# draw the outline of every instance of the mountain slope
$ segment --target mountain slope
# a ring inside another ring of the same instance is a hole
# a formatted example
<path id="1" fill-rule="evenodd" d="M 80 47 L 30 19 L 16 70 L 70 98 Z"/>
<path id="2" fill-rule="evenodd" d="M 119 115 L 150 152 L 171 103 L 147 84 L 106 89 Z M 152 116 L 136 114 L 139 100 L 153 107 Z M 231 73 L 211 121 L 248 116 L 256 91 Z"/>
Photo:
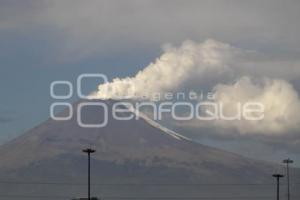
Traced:
<path id="1" fill-rule="evenodd" d="M 86 179 L 86 156 L 80 150 L 87 147 L 95 148 L 97 152 L 92 155 L 92 174 L 94 183 L 109 184 L 129 183 L 133 184 L 148 183 L 154 184 L 158 183 L 169 184 L 179 183 L 183 184 L 232 183 L 274 183 L 270 175 L 274 172 L 281 170 L 281 167 L 270 163 L 249 159 L 232 153 L 226 152 L 196 143 L 180 135 L 160 126 L 156 123 L 145 118 L 122 121 L 113 119 L 112 113 L 108 112 L 108 125 L 102 128 L 83 128 L 78 125 L 76 120 L 77 112 L 70 121 L 55 121 L 50 119 L 26 133 L 22 136 L 0 147 L 0 179 L 24 182 L 48 182 L 84 183 Z M 55 184 L 50 187 L 46 184 L 42 185 L 38 183 L 33 187 L 24 188 L 22 184 L 16 185 L 12 184 L 4 185 L 1 190 L 14 193 L 17 191 L 21 194 L 40 194 L 53 195 L 54 190 L 56 194 L 81 195 L 86 191 L 83 186 L 66 185 L 59 187 Z M 103 120 L 103 112 L 95 107 L 86 107 L 82 113 L 83 120 L 90 123 Z M 100 194 L 115 194 L 116 188 L 107 190 L 96 190 Z M 137 191 L 122 191 L 118 188 L 118 195 L 137 194 Z M 106 103 L 110 112 L 115 101 L 102 101 L 90 101 Z M 141 195 L 148 194 L 149 190 L 144 188 L 138 191 Z M 193 194 L 197 189 L 183 191 L 176 189 L 182 193 Z M 156 192 L 160 194 L 162 188 L 157 188 Z M 77 102 L 72 106 L 76 111 Z M 63 111 L 60 115 L 65 115 L 68 111 Z M 251 192 L 245 189 L 245 193 Z M 224 193 L 223 188 L 219 189 Z M 270 192 L 270 187 L 266 191 Z"/>

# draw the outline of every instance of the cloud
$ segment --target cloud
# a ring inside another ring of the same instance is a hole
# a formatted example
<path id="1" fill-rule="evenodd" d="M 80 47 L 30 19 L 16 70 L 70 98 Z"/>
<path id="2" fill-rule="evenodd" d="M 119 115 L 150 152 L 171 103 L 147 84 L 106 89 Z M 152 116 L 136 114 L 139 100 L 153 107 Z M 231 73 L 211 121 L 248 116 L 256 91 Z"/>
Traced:
<path id="1" fill-rule="evenodd" d="M 280 0 L 261 1 L 241 2 L 211 1 L 207 0 L 183 2 L 179 0 L 165 1 L 143 1 L 131 0 L 124 2 L 114 0 L 104 1 L 91 1 L 87 2 L 75 0 L 71 1 L 30 1 L 25 3 L 12 1 L 1 1 L 0 10 L 0 30 L 18 30 L 23 33 L 27 31 L 42 30 L 51 30 L 52 36 L 57 42 L 59 53 L 74 58 L 80 58 L 107 52 L 123 52 L 129 49 L 136 49 L 141 47 L 154 48 L 165 42 L 177 43 L 189 38 L 196 40 L 203 40 L 209 36 L 227 42 L 271 51 L 279 55 L 283 53 L 287 54 L 291 51 L 298 56 L 300 42 L 299 38 L 300 32 L 298 24 L 300 3 L 296 1 L 285 1 L 284 6 Z"/>
<path id="2" fill-rule="evenodd" d="M 178 132 L 186 133 L 189 136 L 203 142 L 207 140 L 214 141 L 212 144 L 227 150 L 235 152 L 243 152 L 244 155 L 251 156 L 260 155 L 261 151 L 270 151 L 274 154 L 274 158 L 281 156 L 281 151 L 284 156 L 293 155 L 298 155 L 300 151 L 299 145 L 300 141 L 299 128 L 300 130 L 300 102 L 298 93 L 289 82 L 281 79 L 275 79 L 265 78 L 261 79 L 246 77 L 242 77 L 232 84 L 219 84 L 214 87 L 215 97 L 214 102 L 223 104 L 223 114 L 226 116 L 235 116 L 238 103 L 253 102 L 261 103 L 265 107 L 264 118 L 258 121 L 241 120 L 223 121 L 225 120 L 203 121 L 195 119 L 188 121 L 175 121 L 169 120 L 168 125 Z M 255 147 L 260 146 L 260 148 Z"/>
<path id="3" fill-rule="evenodd" d="M 264 108 L 264 115 L 262 120 L 216 120 L 211 123 L 219 129 L 230 129 L 229 130 L 235 129 L 242 134 L 251 134 L 255 133 L 268 135 L 271 134 L 286 134 L 296 132 L 300 127 L 300 102 L 299 97 L 292 85 L 284 80 L 270 79 L 266 78 L 255 83 L 254 80 L 248 77 L 243 77 L 233 84 L 220 84 L 214 87 L 215 97 L 215 102 L 222 103 L 224 116 L 235 116 L 238 111 L 238 105 L 250 102 L 260 103 Z M 258 114 L 254 112 L 249 114 L 253 117 Z"/>
<path id="4" fill-rule="evenodd" d="M 120 78 L 115 78 L 111 82 L 99 85 L 98 91 L 91 96 L 93 98 L 101 98 L 105 99 L 114 98 L 137 98 L 146 97 L 151 100 L 153 94 L 161 94 L 169 92 L 196 91 L 209 88 L 215 95 L 214 101 L 223 105 L 224 116 L 233 116 L 237 111 L 237 105 L 249 102 L 256 102 L 264 105 L 264 119 L 255 121 L 247 120 L 218 120 L 207 122 L 200 122 L 194 119 L 184 125 L 195 125 L 199 127 L 215 127 L 218 132 L 230 133 L 233 129 L 240 134 L 249 134 L 276 135 L 292 133 L 300 129 L 300 102 L 298 94 L 289 81 L 300 77 L 300 72 L 299 63 L 289 65 L 282 61 L 266 57 L 258 52 L 238 48 L 231 45 L 215 40 L 209 39 L 201 43 L 197 43 L 192 41 L 186 41 L 179 47 L 175 47 L 171 45 L 165 45 L 163 54 L 152 63 L 132 77 Z"/>
<path id="5" fill-rule="evenodd" d="M 145 97 L 151 100 L 151 95 L 159 93 L 172 92 L 187 90 L 201 91 L 203 89 L 211 88 L 217 84 L 230 82 L 243 76 L 254 76 L 258 78 L 262 78 L 266 77 L 292 80 L 300 77 L 300 62 L 290 62 L 273 59 L 254 51 L 238 48 L 226 43 L 211 39 L 209 39 L 201 43 L 197 43 L 190 40 L 186 41 L 179 47 L 175 47 L 171 45 L 165 45 L 163 54 L 153 62 L 137 73 L 134 77 L 118 78 L 113 79 L 112 82 L 100 85 L 97 92 L 92 95 L 93 97 L 106 99 L 109 98 L 138 98 Z"/>
<path id="6" fill-rule="evenodd" d="M 95 96 L 99 98 L 119 98 L 128 97 L 135 98 L 146 97 L 151 98 L 151 95 L 158 93 L 171 92 L 179 91 L 181 89 L 192 83 L 199 85 L 209 82 L 218 81 L 221 77 L 230 76 L 232 70 L 227 66 L 233 59 L 233 57 L 240 53 L 239 50 L 227 44 L 212 40 L 207 40 L 204 42 L 198 44 L 192 41 L 185 41 L 180 48 L 176 48 L 166 44 L 164 52 L 155 62 L 151 63 L 141 71 L 137 73 L 134 77 L 116 78 L 110 83 L 99 85 L 99 90 Z"/>

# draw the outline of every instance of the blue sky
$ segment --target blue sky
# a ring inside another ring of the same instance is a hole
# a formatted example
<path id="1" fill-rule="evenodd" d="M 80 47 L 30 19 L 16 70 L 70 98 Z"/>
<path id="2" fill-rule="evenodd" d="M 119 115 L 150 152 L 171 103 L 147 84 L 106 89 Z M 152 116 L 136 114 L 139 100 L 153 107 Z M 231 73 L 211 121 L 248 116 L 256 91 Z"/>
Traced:
<path id="1" fill-rule="evenodd" d="M 150 56 L 156 57 L 155 52 L 148 52 L 139 56 L 139 58 L 130 60 L 131 55 L 122 55 L 118 56 L 118 59 L 106 57 L 94 58 L 94 60 L 88 60 L 76 63 L 53 63 L 53 66 L 48 65 L 44 66 L 42 64 L 38 66 L 29 62 L 35 62 L 26 56 L 27 48 L 23 48 L 24 54 L 21 54 L 16 61 L 12 55 L 11 60 L 4 62 L 1 67 L 0 72 L 1 104 L 0 108 L 1 112 L 2 121 L 0 124 L 1 128 L 0 143 L 5 142 L 22 133 L 43 121 L 45 121 L 49 116 L 49 106 L 54 101 L 50 96 L 50 85 L 52 81 L 59 80 L 64 80 L 72 82 L 75 86 L 77 77 L 83 73 L 101 73 L 106 74 L 109 78 L 113 78 L 115 76 L 125 76 L 133 74 L 140 67 L 130 67 L 133 66 L 144 66 L 151 60 Z M 85 87 L 83 89 L 87 92 L 93 91 L 97 89 L 98 82 L 95 80 L 87 82 Z M 78 98 L 74 95 L 70 101 L 76 101 Z M 121 70 L 125 67 L 130 68 L 129 70 Z"/>
<path id="2" fill-rule="evenodd" d="M 297 65 L 300 53 L 300 33 L 299 14 L 300 4 L 296 1 L 212 1 L 130 1 L 123 2 L 117 1 L 81 1 L 7 1 L 0 1 L 0 89 L 1 93 L 0 110 L 0 143 L 3 143 L 21 134 L 49 117 L 49 107 L 52 102 L 49 93 L 50 83 L 55 80 L 66 80 L 74 82 L 80 73 L 102 73 L 107 74 L 110 80 L 115 77 L 131 77 L 155 60 L 163 53 L 162 46 L 169 44 L 180 46 L 183 41 L 189 39 L 200 43 L 210 38 L 229 44 L 237 48 L 254 51 L 263 54 L 273 62 L 295 63 L 294 72 L 284 66 L 277 65 L 272 68 L 267 68 L 263 73 L 271 77 L 279 77 L 290 82 L 298 93 L 300 91 Z M 291 155 L 299 157 L 299 149 L 295 150 L 289 147 L 288 143 L 271 145 L 257 142 L 259 137 L 251 138 L 235 138 L 236 142 L 221 139 L 215 136 L 206 138 L 194 136 L 203 142 L 247 155 L 247 147 L 255 145 L 267 153 L 259 158 L 275 160 L 280 156 Z M 86 89 L 93 90 L 97 88 L 97 82 L 90 82 Z M 259 152 L 254 149 L 250 156 L 254 156 Z M 293 139 L 299 139 L 298 135 L 293 132 Z M 282 78 L 278 75 L 287 73 Z"/>

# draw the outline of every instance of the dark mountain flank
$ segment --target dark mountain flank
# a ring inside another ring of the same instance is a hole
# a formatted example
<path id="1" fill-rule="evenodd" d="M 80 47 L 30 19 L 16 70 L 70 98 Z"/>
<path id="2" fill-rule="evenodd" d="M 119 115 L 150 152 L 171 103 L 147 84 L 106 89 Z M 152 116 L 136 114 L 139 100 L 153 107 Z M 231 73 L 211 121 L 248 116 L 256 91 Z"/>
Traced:
<path id="1" fill-rule="evenodd" d="M 0 147 L 0 199 L 21 199 L 21 197 L 28 199 L 68 199 L 85 195 L 87 178 L 87 156 L 80 151 L 84 148 L 91 147 L 97 150 L 92 156 L 92 193 L 105 199 L 163 199 L 175 197 L 182 199 L 209 197 L 219 198 L 228 197 L 242 197 L 239 199 L 254 199 L 251 197 L 266 196 L 272 198 L 275 194 L 275 187 L 271 174 L 275 172 L 282 172 L 282 166 L 267 162 L 250 159 L 239 155 L 202 145 L 169 130 L 145 118 L 122 121 L 113 119 L 111 111 L 112 105 L 116 102 L 111 100 L 107 101 L 94 100 L 88 102 L 102 102 L 108 106 L 108 125 L 101 128 L 83 128 L 78 125 L 76 111 L 70 121 L 57 121 L 50 119 L 10 142 Z M 104 112 L 99 107 L 89 106 L 82 110 L 82 119 L 87 123 L 102 121 Z M 299 170 L 292 170 L 293 175 L 299 178 Z M 292 189 L 295 193 L 298 185 L 294 185 Z M 74 111 L 80 102 L 73 104 Z M 68 111 L 64 110 L 60 115 L 66 115 Z"/>

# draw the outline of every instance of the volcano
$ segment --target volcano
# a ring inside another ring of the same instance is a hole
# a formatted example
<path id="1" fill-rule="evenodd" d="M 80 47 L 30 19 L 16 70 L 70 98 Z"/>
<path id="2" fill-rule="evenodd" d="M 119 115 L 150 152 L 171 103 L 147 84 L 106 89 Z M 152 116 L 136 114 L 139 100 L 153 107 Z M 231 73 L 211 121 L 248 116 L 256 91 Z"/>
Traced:
<path id="1" fill-rule="evenodd" d="M 85 128 L 78 125 L 77 118 L 78 112 L 69 120 L 61 121 L 49 119 L 21 136 L 1 146 L 0 151 L 1 162 L 0 167 L 0 199 L 70 199 L 74 197 L 83 197 L 86 193 L 87 171 L 87 157 L 81 150 L 88 147 L 96 149 L 91 161 L 92 179 L 92 195 L 108 199 L 175 199 L 194 199 L 230 197 L 244 199 L 253 199 L 254 195 L 273 197 L 275 188 L 274 181 L 271 175 L 275 172 L 283 172 L 282 166 L 267 162 L 247 158 L 239 155 L 196 143 L 192 140 L 170 130 L 145 117 L 123 121 L 112 118 L 112 113 L 108 112 L 108 122 L 105 127 L 97 128 Z M 85 122 L 92 123 L 103 120 L 104 115 L 103 110 L 88 105 L 82 111 L 81 116 Z M 86 100 L 86 102 L 93 103 L 100 102 L 106 104 L 110 112 L 115 100 Z M 291 173 L 299 178 L 299 170 L 293 169 Z M 72 104 L 74 112 L 82 101 Z M 65 110 L 58 114 L 64 116 L 68 115 L 69 110 Z"/>

